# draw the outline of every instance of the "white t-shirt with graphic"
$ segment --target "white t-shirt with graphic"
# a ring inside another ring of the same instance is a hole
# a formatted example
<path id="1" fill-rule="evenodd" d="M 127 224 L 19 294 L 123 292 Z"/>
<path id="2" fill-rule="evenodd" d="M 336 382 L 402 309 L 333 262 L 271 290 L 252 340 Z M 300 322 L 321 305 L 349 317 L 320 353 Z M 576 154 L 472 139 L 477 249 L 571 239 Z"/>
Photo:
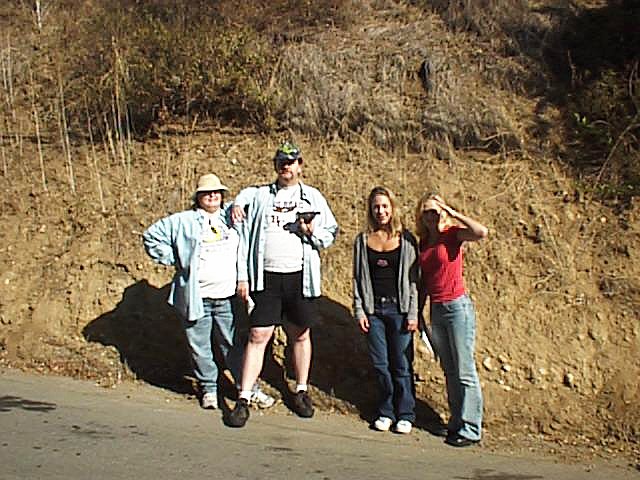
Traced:
<path id="1" fill-rule="evenodd" d="M 284 273 L 296 272 L 302 270 L 303 258 L 303 248 L 301 238 L 294 232 L 297 230 L 296 213 L 302 211 L 300 184 L 293 186 L 280 188 L 276 194 L 272 210 L 266 212 L 267 229 L 265 239 L 264 270 L 269 272 Z"/>
<path id="2" fill-rule="evenodd" d="M 226 226 L 220 216 L 220 211 L 211 214 L 201 209 L 204 216 L 204 222 L 200 247 L 200 254 L 198 270 L 198 278 L 201 297 L 216 299 L 228 298 L 234 294 L 236 289 L 237 272 L 236 268 L 239 239 L 237 232 L 233 229 Z"/>

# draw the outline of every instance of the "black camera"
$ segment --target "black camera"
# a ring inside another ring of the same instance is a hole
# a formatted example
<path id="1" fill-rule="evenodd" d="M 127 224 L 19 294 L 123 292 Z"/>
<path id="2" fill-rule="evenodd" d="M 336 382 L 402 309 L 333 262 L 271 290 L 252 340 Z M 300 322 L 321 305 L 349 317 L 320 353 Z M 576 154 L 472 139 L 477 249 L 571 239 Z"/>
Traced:
<path id="1" fill-rule="evenodd" d="M 311 223 L 311 222 L 315 216 L 320 214 L 320 212 L 315 211 L 311 211 L 309 212 L 298 212 L 296 215 L 296 220 L 298 220 L 302 219 L 304 223 Z"/>

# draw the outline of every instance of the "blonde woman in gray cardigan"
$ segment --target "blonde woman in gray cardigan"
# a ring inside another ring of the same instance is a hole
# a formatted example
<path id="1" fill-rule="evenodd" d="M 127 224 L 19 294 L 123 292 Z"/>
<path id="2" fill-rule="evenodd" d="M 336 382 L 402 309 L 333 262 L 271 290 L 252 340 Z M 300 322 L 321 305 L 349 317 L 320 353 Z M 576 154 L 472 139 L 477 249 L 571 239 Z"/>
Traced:
<path id="1" fill-rule="evenodd" d="M 410 433 L 415 419 L 415 390 L 413 380 L 413 333 L 418 327 L 418 306 L 417 285 L 419 268 L 417 261 L 417 243 L 412 234 L 401 225 L 394 194 L 386 187 L 376 187 L 369 193 L 367 215 L 368 229 L 357 236 L 354 243 L 353 277 L 354 315 L 363 334 L 367 336 L 370 357 L 378 380 L 380 397 L 378 416 L 372 426 L 379 431 L 388 431 L 393 424 L 397 433 Z"/>

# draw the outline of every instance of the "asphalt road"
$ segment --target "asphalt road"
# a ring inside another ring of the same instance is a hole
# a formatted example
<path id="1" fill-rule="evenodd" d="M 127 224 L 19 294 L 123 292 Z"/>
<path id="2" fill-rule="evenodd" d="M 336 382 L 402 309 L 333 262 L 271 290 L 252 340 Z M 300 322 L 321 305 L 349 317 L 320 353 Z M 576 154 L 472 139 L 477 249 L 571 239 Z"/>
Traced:
<path id="1" fill-rule="evenodd" d="M 587 480 L 640 479 L 640 474 L 632 469 L 607 465 L 567 465 L 543 459 L 496 455 L 480 448 L 454 449 L 443 444 L 440 439 L 418 429 L 408 436 L 371 431 L 364 422 L 348 417 L 321 413 L 306 421 L 285 413 L 252 411 L 252 417 L 244 429 L 231 429 L 222 424 L 220 411 L 202 411 L 191 401 L 170 392 L 143 385 L 122 385 L 114 389 L 105 389 L 86 382 L 64 378 L 35 376 L 13 371 L 0 372 L 0 480 L 45 479 L 50 480 L 121 479 L 148 480 L 171 479 L 277 479 L 282 480 L 400 479 L 527 480 L 548 479 Z"/>

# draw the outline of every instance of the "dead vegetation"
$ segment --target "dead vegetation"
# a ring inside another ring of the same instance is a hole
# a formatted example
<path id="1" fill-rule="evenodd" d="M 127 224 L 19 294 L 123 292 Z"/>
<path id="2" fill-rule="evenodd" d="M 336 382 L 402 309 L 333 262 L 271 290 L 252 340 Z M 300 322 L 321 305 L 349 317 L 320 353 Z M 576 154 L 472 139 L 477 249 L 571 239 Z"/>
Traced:
<path id="1" fill-rule="evenodd" d="M 3 298 L 0 302 L 0 364 L 95 378 L 108 385 L 133 378 L 188 392 L 181 379 L 188 366 L 174 315 L 163 304 L 170 272 L 150 264 L 140 247 L 139 233 L 159 216 L 187 207 L 196 176 L 214 169 L 235 192 L 248 184 L 271 179 L 268 158 L 280 137 L 295 135 L 309 159 L 304 169 L 308 181 L 326 193 L 343 231 L 335 247 L 323 257 L 326 296 L 324 329 L 317 334 L 314 380 L 323 408 L 367 412 L 372 400 L 364 386 L 371 380 L 364 344 L 350 321 L 351 241 L 362 226 L 365 195 L 374 184 L 385 184 L 397 192 L 408 226 L 415 201 L 423 191 L 438 189 L 446 199 L 489 223 L 491 239 L 467 252 L 468 285 L 480 311 L 478 359 L 487 397 L 487 446 L 546 444 L 592 454 L 638 456 L 640 419 L 632 404 L 638 397 L 640 334 L 638 325 L 640 245 L 638 189 L 637 51 L 586 56 L 589 27 L 606 17 L 618 29 L 622 14 L 637 15 L 637 8 L 623 1 L 590 8 L 561 8 L 539 2 L 456 1 L 416 2 L 332 0 L 317 8 L 299 0 L 256 2 L 238 7 L 234 2 L 117 1 L 109 9 L 92 0 L 30 2 L 11 0 L 0 5 L 2 85 L 0 92 L 0 183 L 5 192 L 0 207 Z M 423 410 L 445 411 L 441 369 L 418 348 L 418 392 Z M 637 33 L 622 29 L 624 39 L 632 41 Z"/>

